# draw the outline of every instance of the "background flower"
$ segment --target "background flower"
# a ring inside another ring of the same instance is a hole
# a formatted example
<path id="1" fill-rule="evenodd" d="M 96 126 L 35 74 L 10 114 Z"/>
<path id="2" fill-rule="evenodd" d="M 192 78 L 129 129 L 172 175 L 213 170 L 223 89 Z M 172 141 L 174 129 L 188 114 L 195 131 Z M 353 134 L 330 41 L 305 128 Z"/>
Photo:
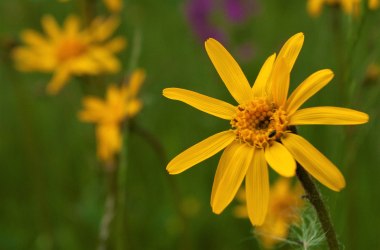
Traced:
<path id="1" fill-rule="evenodd" d="M 142 106 L 141 102 L 137 97 L 138 92 L 145 77 L 145 73 L 141 70 L 136 70 L 131 76 L 128 84 L 124 84 L 119 88 L 115 87 L 115 85 L 108 86 L 106 98 L 104 101 L 96 97 L 87 97 L 83 99 L 84 110 L 79 113 L 79 117 L 81 121 L 95 123 L 96 125 L 96 133 L 98 149 L 97 152 L 99 159 L 105 162 L 112 162 L 116 153 L 120 151 L 122 143 L 121 133 L 120 129 L 121 129 L 122 122 L 136 115 L 140 110 Z"/>
<path id="2" fill-rule="evenodd" d="M 319 16 L 322 10 L 324 4 L 331 5 L 336 5 L 341 7 L 346 14 L 353 15 L 357 15 L 360 13 L 361 9 L 361 4 L 362 6 L 361 0 L 308 0 L 307 8 L 310 15 L 313 16 Z M 379 1 L 377 0 L 368 0 L 368 7 L 369 9 L 374 10 L 378 8 L 379 6 Z"/>
<path id="3" fill-rule="evenodd" d="M 113 55 L 122 50 L 125 45 L 125 39 L 120 37 L 109 40 L 119 23 L 118 19 L 113 17 L 105 19 L 99 17 L 94 20 L 89 28 L 81 29 L 79 17 L 74 16 L 70 16 L 66 19 L 62 30 L 57 24 L 53 16 L 47 15 L 41 19 L 46 36 L 40 34 L 33 30 L 26 30 L 20 35 L 25 44 L 13 50 L 13 56 L 17 69 L 27 72 L 36 71 L 49 73 L 53 72 L 53 77 L 46 88 L 49 94 L 57 94 L 61 89 L 69 80 L 71 76 L 90 75 L 97 75 L 105 73 L 115 73 L 119 71 L 121 67 L 119 60 Z"/>
<path id="4" fill-rule="evenodd" d="M 286 178 L 279 178 L 270 188 L 271 195 L 269 201 L 268 214 L 262 226 L 255 227 L 255 234 L 265 249 L 271 249 L 278 243 L 286 240 L 288 236 L 290 227 L 295 223 L 299 223 L 302 208 L 304 203 L 301 197 L 303 193 L 303 190 L 299 183 L 292 185 L 290 179 Z M 246 197 L 244 189 L 240 191 L 237 197 L 242 204 L 236 207 L 234 211 L 236 216 L 240 218 L 248 218 L 248 214 L 246 206 Z"/>

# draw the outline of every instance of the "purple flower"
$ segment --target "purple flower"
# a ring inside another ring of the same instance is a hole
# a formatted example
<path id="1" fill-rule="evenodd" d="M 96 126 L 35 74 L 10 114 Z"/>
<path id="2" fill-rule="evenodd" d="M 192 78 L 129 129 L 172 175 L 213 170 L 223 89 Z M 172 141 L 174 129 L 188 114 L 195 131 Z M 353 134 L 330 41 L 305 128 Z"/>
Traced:
<path id="1" fill-rule="evenodd" d="M 222 31 L 211 22 L 211 16 L 215 9 L 214 0 L 190 0 L 187 4 L 186 8 L 188 20 L 194 32 L 198 36 L 201 41 L 203 41 L 210 37 L 212 37 L 218 40 L 224 40 L 223 38 L 224 36 Z"/>
<path id="2" fill-rule="evenodd" d="M 255 0 L 224 0 L 225 2 L 225 9 L 230 20 L 236 23 L 244 22 L 244 21 L 257 11 L 258 8 L 257 3 Z"/>

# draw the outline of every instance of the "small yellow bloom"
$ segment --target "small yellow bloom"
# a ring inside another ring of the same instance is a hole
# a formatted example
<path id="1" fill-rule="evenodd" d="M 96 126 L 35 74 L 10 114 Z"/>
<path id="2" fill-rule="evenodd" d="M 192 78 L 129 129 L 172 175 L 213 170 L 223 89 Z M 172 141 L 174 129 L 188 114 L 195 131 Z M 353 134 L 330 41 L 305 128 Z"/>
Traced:
<path id="1" fill-rule="evenodd" d="M 301 185 L 292 186 L 289 178 L 279 178 L 270 189 L 271 196 L 269 200 L 268 213 L 263 225 L 255 227 L 255 231 L 264 248 L 269 249 L 273 248 L 281 239 L 286 239 L 289 233 L 289 227 L 293 224 L 299 222 L 300 218 L 300 210 L 304 204 L 301 198 L 303 191 Z M 245 191 L 241 190 L 238 194 L 238 199 L 243 203 L 235 208 L 235 213 L 237 217 L 243 218 L 247 218 L 248 214 L 246 206 L 246 200 Z"/>
<path id="2" fill-rule="evenodd" d="M 307 9 L 310 15 L 315 17 L 320 15 L 322 8 L 324 4 L 332 5 L 336 5 L 342 7 L 343 11 L 348 14 L 357 16 L 360 12 L 361 2 L 361 0 L 308 0 Z M 369 9 L 374 10 L 378 8 L 379 6 L 379 0 L 368 0 L 368 5 Z"/>
<path id="3" fill-rule="evenodd" d="M 123 1 L 121 0 L 103 0 L 104 3 L 109 11 L 116 13 L 120 12 L 122 10 L 123 6 Z"/>
<path id="4" fill-rule="evenodd" d="M 187 149 L 169 162 L 167 169 L 170 174 L 178 174 L 225 149 L 221 157 L 216 172 L 211 197 L 212 210 L 217 214 L 221 213 L 232 200 L 245 177 L 248 213 L 253 225 L 261 225 L 264 221 L 267 212 L 269 199 L 269 184 L 267 162 L 276 172 L 285 177 L 295 176 L 296 160 L 313 176 L 323 184 L 334 191 L 338 191 L 345 187 L 344 177 L 334 164 L 302 137 L 291 132 L 291 127 L 297 125 L 320 124 L 342 125 L 367 123 L 368 115 L 364 113 L 350 109 L 335 107 L 315 107 L 298 110 L 307 100 L 327 84 L 333 77 L 333 72 L 327 69 L 321 70 L 311 75 L 298 86 L 288 98 L 290 73 L 303 44 L 304 36 L 301 32 L 289 39 L 284 45 L 278 55 L 274 54 L 267 59 L 261 69 L 252 88 L 237 62 L 219 42 L 211 38 L 207 40 L 205 44 L 207 53 L 224 83 L 238 104 L 234 105 L 192 91 L 176 88 L 168 88 L 163 90 L 163 95 L 168 98 L 184 102 L 200 110 L 215 116 L 229 121 L 231 128 L 227 130 L 216 134 Z"/>
<path id="5" fill-rule="evenodd" d="M 96 97 L 86 97 L 83 101 L 84 109 L 79 114 L 79 119 L 84 122 L 96 123 L 97 152 L 98 158 L 105 162 L 112 162 L 114 155 L 120 151 L 122 143 L 120 127 L 123 121 L 136 115 L 140 110 L 142 106 L 141 100 L 137 99 L 137 94 L 145 77 L 144 71 L 140 70 L 136 70 L 132 75 L 128 84 L 124 84 L 120 89 L 113 85 L 108 88 L 105 101 L 102 100 Z"/>
<path id="6" fill-rule="evenodd" d="M 380 75 L 380 65 L 375 63 L 371 63 L 367 68 L 366 76 L 366 80 L 373 81 L 377 81 L 379 79 Z"/>
<path id="7" fill-rule="evenodd" d="M 22 32 L 21 37 L 26 45 L 16 48 L 13 52 L 13 56 L 17 68 L 22 71 L 29 72 L 33 71 L 46 72 L 53 72 L 53 77 L 47 87 L 48 94 L 57 94 L 71 76 L 86 75 L 96 75 L 106 73 L 114 73 L 119 71 L 121 66 L 119 61 L 114 54 L 122 50 L 125 46 L 126 40 L 120 37 L 108 40 L 119 24 L 119 20 L 114 17 L 104 19 L 99 17 L 95 19 L 89 27 L 85 29 L 80 29 L 80 22 L 78 18 L 74 16 L 70 16 L 65 20 L 62 30 L 57 24 L 55 20 L 52 16 L 47 15 L 42 18 L 42 24 L 46 37 L 33 30 L 26 30 Z"/>

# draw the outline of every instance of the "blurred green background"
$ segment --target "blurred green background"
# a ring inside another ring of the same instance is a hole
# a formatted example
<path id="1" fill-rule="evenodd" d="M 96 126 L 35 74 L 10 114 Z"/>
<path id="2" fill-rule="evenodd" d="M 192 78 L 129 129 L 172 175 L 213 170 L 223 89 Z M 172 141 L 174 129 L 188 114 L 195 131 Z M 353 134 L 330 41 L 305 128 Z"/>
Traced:
<path id="1" fill-rule="evenodd" d="M 117 32 L 128 39 L 128 47 L 120 56 L 124 70 L 118 74 L 99 78 L 103 85 L 118 80 L 129 70 L 131 55 L 141 48 L 136 65 L 146 70 L 147 78 L 140 95 L 144 103 L 143 109 L 134 120 L 134 128 L 126 135 L 124 152 L 127 170 L 122 176 L 126 181 L 122 195 L 125 200 L 124 217 L 125 230 L 118 236 L 111 232 L 111 238 L 123 237 L 125 249 L 260 249 L 253 234 L 249 221 L 233 218 L 233 203 L 220 215 L 213 214 L 209 205 L 212 183 L 219 156 L 214 157 L 179 175 L 169 176 L 165 169 L 166 162 L 185 149 L 206 137 L 229 127 L 228 123 L 198 111 L 184 104 L 166 99 L 161 94 L 164 87 L 181 87 L 234 103 L 208 58 L 201 39 L 195 32 L 187 13 L 189 1 L 128 0 L 124 2 L 121 25 Z M 44 89 L 51 75 L 36 73 L 19 73 L 14 67 L 9 55 L 11 48 L 20 42 L 18 33 L 27 27 L 41 31 L 40 17 L 48 13 L 54 15 L 61 23 L 68 14 L 75 13 L 82 16 L 85 1 L 19 0 L 1 0 L 0 5 L 0 40 L 1 44 L 0 81 L 0 249 L 96 249 L 107 189 L 106 175 L 96 158 L 96 146 L 94 127 L 77 120 L 77 112 L 82 108 L 81 99 L 84 95 L 81 78 L 73 78 L 58 96 L 46 96 Z M 279 49 L 290 36 L 301 31 L 305 33 L 305 43 L 292 73 L 291 90 L 312 73 L 320 69 L 329 68 L 335 72 L 335 79 L 307 103 L 306 106 L 342 106 L 360 110 L 370 114 L 370 123 L 356 127 L 330 126 L 302 126 L 298 131 L 338 166 L 346 177 L 347 187 L 338 194 L 319 185 L 334 222 L 339 239 L 346 249 L 377 249 L 380 244 L 377 227 L 380 223 L 380 207 L 378 182 L 380 178 L 379 161 L 380 148 L 379 99 L 380 83 L 377 77 L 367 77 L 367 67 L 373 63 L 380 63 L 380 11 L 364 11 L 360 17 L 352 18 L 333 8 L 325 8 L 320 17 L 312 18 L 306 13 L 306 1 L 294 0 L 285 1 L 261 0 L 252 5 L 244 20 L 231 22 L 220 0 L 209 14 L 210 25 L 223 33 L 221 40 L 238 61 L 249 80 L 253 82 L 264 60 Z M 106 14 L 101 1 L 87 0 L 94 3 L 97 14 Z M 271 171 L 273 180 L 278 176 Z"/>

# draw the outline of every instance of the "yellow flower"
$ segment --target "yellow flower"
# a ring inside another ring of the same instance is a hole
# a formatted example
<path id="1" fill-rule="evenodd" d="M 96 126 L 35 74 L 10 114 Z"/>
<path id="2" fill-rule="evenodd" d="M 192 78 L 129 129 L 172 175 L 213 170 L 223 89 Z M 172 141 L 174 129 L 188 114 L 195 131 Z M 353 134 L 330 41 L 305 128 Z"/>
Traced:
<path id="1" fill-rule="evenodd" d="M 376 81 L 380 76 L 380 65 L 375 63 L 371 63 L 367 68 L 366 75 L 366 80 L 369 81 Z"/>
<path id="2" fill-rule="evenodd" d="M 109 11 L 116 13 L 120 12 L 123 6 L 123 1 L 121 0 L 103 0 L 104 3 Z"/>
<path id="3" fill-rule="evenodd" d="M 319 16 L 321 11 L 324 4 L 341 6 L 344 12 L 350 15 L 357 15 L 360 13 L 361 1 L 362 0 L 308 0 L 307 8 L 310 15 L 313 16 Z M 378 8 L 379 6 L 379 0 L 368 0 L 368 5 L 369 9 L 374 10 Z"/>
<path id="4" fill-rule="evenodd" d="M 136 115 L 140 110 L 142 106 L 141 101 L 137 98 L 137 94 L 145 77 L 144 71 L 140 70 L 136 70 L 132 75 L 127 86 L 125 83 L 120 89 L 113 85 L 108 88 L 105 101 L 102 100 L 96 97 L 86 97 L 83 101 L 84 109 L 79 114 L 79 119 L 84 122 L 96 123 L 97 150 L 97 154 L 100 159 L 105 162 L 112 162 L 114 155 L 120 151 L 122 143 L 121 142 L 121 134 L 120 127 L 123 121 Z"/>
<path id="5" fill-rule="evenodd" d="M 32 71 L 47 72 L 53 72 L 53 77 L 47 87 L 48 94 L 55 94 L 62 88 L 72 75 L 76 76 L 81 75 L 96 75 L 104 73 L 114 73 L 120 70 L 120 63 L 114 54 L 122 50 L 125 45 L 125 39 L 120 37 L 107 41 L 117 27 L 119 22 L 117 18 L 112 17 L 107 19 L 96 18 L 87 29 L 80 29 L 80 22 L 78 18 L 74 16 L 70 16 L 65 20 L 62 30 L 57 24 L 54 18 L 50 15 L 42 17 L 42 24 L 46 37 L 33 30 L 27 30 L 21 33 L 21 37 L 26 45 L 16 48 L 13 52 L 13 56 L 16 66 L 19 70 L 28 72 Z"/>
<path id="6" fill-rule="evenodd" d="M 255 231 L 264 248 L 269 249 L 273 248 L 281 239 L 286 239 L 289 233 L 289 227 L 293 224 L 299 222 L 300 218 L 299 214 L 300 210 L 304 204 L 301 198 L 303 191 L 300 185 L 292 186 L 289 178 L 279 178 L 270 189 L 271 197 L 270 195 L 267 217 L 262 225 L 255 228 Z M 248 216 L 246 205 L 246 198 L 244 190 L 241 190 L 238 194 L 238 199 L 243 203 L 235 208 L 235 213 L 237 217 L 243 218 L 247 218 Z"/>
<path id="7" fill-rule="evenodd" d="M 322 88 L 333 78 L 333 72 L 327 69 L 321 70 L 311 75 L 298 86 L 287 99 L 291 71 L 303 44 L 304 36 L 301 32 L 289 39 L 283 46 L 278 55 L 274 54 L 267 59 L 261 69 L 252 88 L 237 62 L 219 42 L 211 38 L 206 41 L 205 45 L 207 53 L 228 90 L 237 102 L 236 106 L 192 91 L 175 88 L 164 89 L 163 95 L 168 98 L 184 102 L 200 110 L 220 118 L 230 121 L 231 129 L 215 134 L 184 151 L 169 162 L 167 169 L 170 174 L 178 174 L 225 149 L 221 157 L 216 172 L 211 197 L 211 205 L 214 213 L 220 214 L 234 197 L 244 178 L 246 187 L 249 217 L 253 225 L 261 225 L 264 221 L 267 212 L 269 197 L 269 187 L 267 163 L 279 174 L 286 177 L 295 176 L 296 160 L 313 176 L 323 184 L 334 191 L 338 191 L 345 187 L 345 180 L 339 170 L 328 159 L 301 136 L 294 134 L 290 131 L 291 126 L 311 124 L 329 124 L 336 125 L 359 124 L 368 122 L 368 114 L 349 109 L 336 107 L 315 107 L 298 110 L 301 105 Z"/>

